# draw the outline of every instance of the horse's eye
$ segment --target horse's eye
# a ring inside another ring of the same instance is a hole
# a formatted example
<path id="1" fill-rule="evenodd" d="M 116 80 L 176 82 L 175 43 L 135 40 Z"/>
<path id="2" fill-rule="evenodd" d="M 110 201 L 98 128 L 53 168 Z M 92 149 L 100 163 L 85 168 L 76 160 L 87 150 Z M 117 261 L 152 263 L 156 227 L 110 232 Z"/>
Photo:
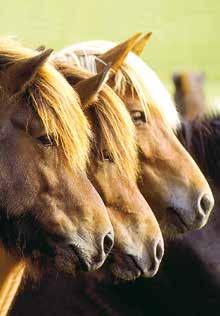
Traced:
<path id="1" fill-rule="evenodd" d="M 38 140 L 43 146 L 48 147 L 54 145 L 53 139 L 47 135 L 43 135 L 37 138 Z"/>
<path id="2" fill-rule="evenodd" d="M 131 116 L 133 121 L 135 125 L 140 125 L 146 123 L 146 117 L 144 111 L 131 111 Z"/>
<path id="3" fill-rule="evenodd" d="M 113 161 L 111 154 L 107 151 L 107 150 L 103 150 L 102 153 L 102 157 L 104 161 L 114 162 Z"/>

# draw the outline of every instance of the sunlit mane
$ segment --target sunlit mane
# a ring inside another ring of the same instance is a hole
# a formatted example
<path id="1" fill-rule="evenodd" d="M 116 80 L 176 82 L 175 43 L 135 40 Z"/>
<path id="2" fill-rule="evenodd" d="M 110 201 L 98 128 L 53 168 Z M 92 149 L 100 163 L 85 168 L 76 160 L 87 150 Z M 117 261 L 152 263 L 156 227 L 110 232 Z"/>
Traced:
<path id="1" fill-rule="evenodd" d="M 124 105 L 121 100 L 109 86 L 105 85 L 100 92 L 98 97 L 93 104 L 89 106 L 88 111 L 94 109 L 98 122 L 100 139 L 105 146 L 104 148 L 109 152 L 114 162 L 123 174 L 130 178 L 135 179 L 137 172 L 137 152 L 134 125 Z M 64 64 L 55 58 L 56 67 L 62 72 L 69 82 L 73 85 L 80 80 L 92 76 L 88 72 L 79 67 L 69 66 Z M 95 121 L 93 125 L 97 125 Z"/>
<path id="2" fill-rule="evenodd" d="M 79 98 L 72 88 L 60 73 L 48 62 L 40 68 L 34 81 L 25 93 L 27 100 L 37 111 L 45 127 L 47 134 L 54 139 L 56 143 L 63 151 L 72 168 L 76 168 L 81 170 L 85 169 L 88 156 L 90 131 L 87 121 L 81 109 Z M 23 47 L 17 42 L 10 39 L 0 39 L 0 66 L 6 63 L 12 63 L 21 59 L 31 57 L 37 54 L 37 52 Z"/>
<path id="3" fill-rule="evenodd" d="M 127 88 L 132 87 L 134 88 L 144 109 L 149 113 L 154 110 L 159 111 L 166 122 L 174 129 L 179 125 L 179 118 L 174 104 L 169 93 L 159 79 L 155 72 L 142 61 L 139 57 L 132 53 L 129 53 L 128 57 L 118 72 L 115 77 L 115 86 L 114 88 L 118 94 L 124 95 Z M 59 53 L 59 55 L 68 58 L 69 62 L 74 52 L 78 55 L 81 66 L 85 67 L 90 71 L 95 71 L 96 60 L 97 56 L 94 56 L 105 52 L 116 45 L 115 43 L 104 41 L 91 41 L 76 44 L 66 48 Z"/>

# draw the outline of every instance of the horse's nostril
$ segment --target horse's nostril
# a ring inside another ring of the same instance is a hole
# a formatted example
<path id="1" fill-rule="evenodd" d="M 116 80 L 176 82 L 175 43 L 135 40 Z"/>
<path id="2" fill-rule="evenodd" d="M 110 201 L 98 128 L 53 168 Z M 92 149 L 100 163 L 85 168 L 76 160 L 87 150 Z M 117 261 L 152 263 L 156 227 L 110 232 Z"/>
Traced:
<path id="1" fill-rule="evenodd" d="M 155 253 L 156 260 L 161 261 L 164 253 L 164 248 L 162 240 L 159 240 L 159 241 L 156 246 Z"/>
<path id="2" fill-rule="evenodd" d="M 164 254 L 164 244 L 162 238 L 158 238 L 160 239 L 155 239 L 153 246 L 153 253 L 151 259 L 151 263 L 148 269 L 148 274 L 149 272 L 151 277 L 155 275 L 158 270 L 159 266 Z"/>
<path id="3" fill-rule="evenodd" d="M 108 255 L 112 248 L 114 243 L 113 237 L 110 231 L 104 238 L 103 241 L 103 250 L 106 256 L 107 255 Z"/>
<path id="4" fill-rule="evenodd" d="M 199 203 L 199 207 L 204 214 L 205 215 L 209 214 L 212 209 L 214 205 L 214 202 L 212 198 L 207 194 L 203 194 L 200 198 Z"/>

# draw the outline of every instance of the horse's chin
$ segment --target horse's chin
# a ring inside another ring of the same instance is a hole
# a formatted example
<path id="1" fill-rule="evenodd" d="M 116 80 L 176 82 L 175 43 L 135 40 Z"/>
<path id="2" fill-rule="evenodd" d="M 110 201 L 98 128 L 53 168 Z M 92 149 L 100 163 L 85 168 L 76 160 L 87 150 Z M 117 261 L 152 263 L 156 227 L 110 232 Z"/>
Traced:
<path id="1" fill-rule="evenodd" d="M 82 270 L 80 262 L 78 257 L 72 249 L 67 247 L 64 245 L 63 247 L 59 245 L 60 244 L 51 246 L 52 255 L 38 250 L 33 250 L 30 255 L 28 255 L 25 259 L 27 263 L 27 274 L 33 281 L 37 281 L 47 274 L 55 273 L 59 273 L 66 274 L 72 277 L 74 277 L 79 274 Z"/>
<path id="2" fill-rule="evenodd" d="M 114 279 L 126 281 L 131 281 L 136 279 L 140 277 L 143 273 L 141 269 L 137 264 L 135 260 L 133 260 L 131 256 L 127 255 L 118 255 L 118 253 L 116 257 L 115 255 L 113 262 L 110 265 L 110 270 Z"/>
<path id="3" fill-rule="evenodd" d="M 134 265 L 133 267 L 129 269 L 125 266 L 121 266 L 116 264 L 113 264 L 111 268 L 112 275 L 114 280 L 121 281 L 131 281 L 135 280 L 140 277 L 142 273 L 140 269 Z"/>
<path id="4" fill-rule="evenodd" d="M 182 235 L 191 230 L 191 228 L 186 224 L 178 213 L 174 208 L 168 208 L 163 212 L 166 214 L 165 218 L 163 218 L 159 220 L 159 224 L 163 234 L 164 239 L 173 239 Z"/>

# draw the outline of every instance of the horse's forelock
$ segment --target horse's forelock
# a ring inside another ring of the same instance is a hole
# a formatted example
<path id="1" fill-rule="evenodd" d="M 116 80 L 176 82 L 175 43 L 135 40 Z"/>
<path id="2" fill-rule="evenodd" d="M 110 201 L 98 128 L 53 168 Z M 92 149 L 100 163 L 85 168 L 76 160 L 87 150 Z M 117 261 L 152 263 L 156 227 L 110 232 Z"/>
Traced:
<path id="1" fill-rule="evenodd" d="M 98 101 L 95 105 L 97 109 L 97 114 L 99 121 L 103 138 L 108 150 L 111 154 L 120 172 L 128 178 L 135 180 L 138 172 L 137 149 L 136 145 L 135 128 L 130 116 L 121 100 L 114 92 L 110 87 L 106 86 L 100 93 Z"/>

